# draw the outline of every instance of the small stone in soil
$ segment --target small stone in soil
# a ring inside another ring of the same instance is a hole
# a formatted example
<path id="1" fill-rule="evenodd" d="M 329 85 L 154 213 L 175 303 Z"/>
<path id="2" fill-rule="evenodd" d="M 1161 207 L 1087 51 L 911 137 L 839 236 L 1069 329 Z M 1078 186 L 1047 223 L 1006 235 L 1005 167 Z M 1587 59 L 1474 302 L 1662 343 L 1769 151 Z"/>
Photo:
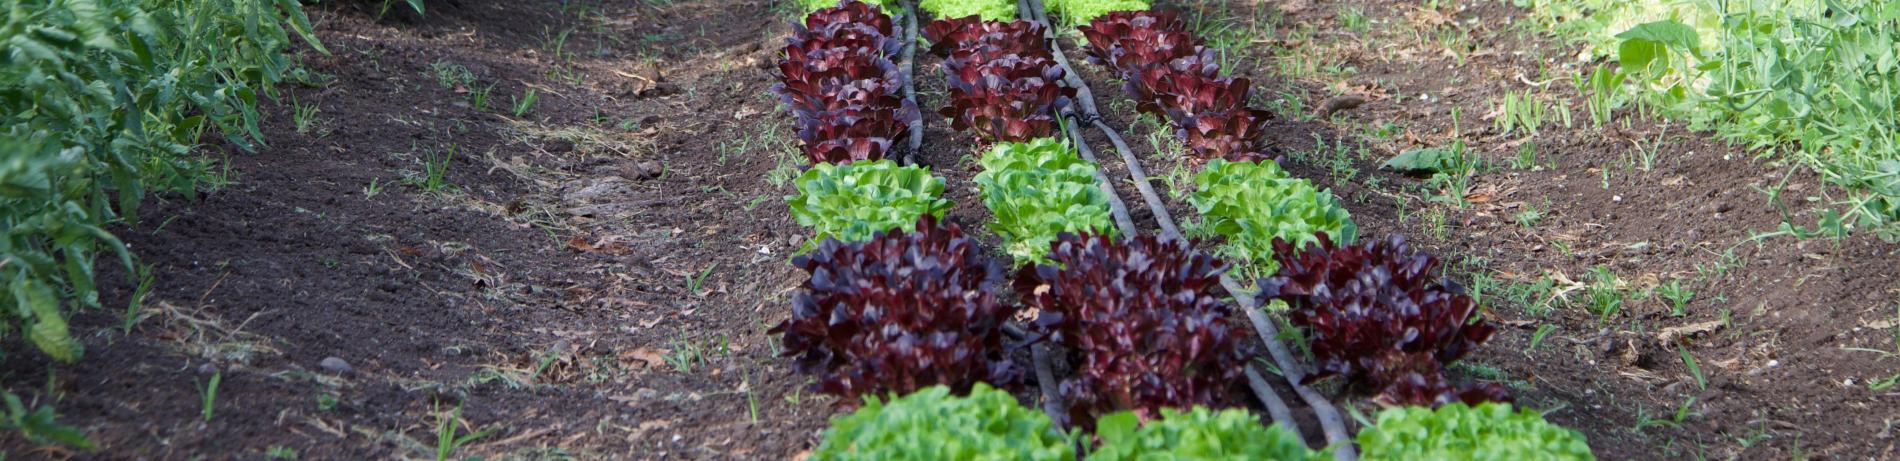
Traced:
<path id="1" fill-rule="evenodd" d="M 626 178 L 637 181 L 652 179 L 656 178 L 664 171 L 656 162 L 646 161 L 633 164 L 626 168 L 625 173 Z"/>
<path id="2" fill-rule="evenodd" d="M 318 363 L 319 367 L 327 371 L 340 374 L 345 374 L 350 373 L 352 369 L 348 362 L 340 358 L 332 356 L 323 359 Z"/>

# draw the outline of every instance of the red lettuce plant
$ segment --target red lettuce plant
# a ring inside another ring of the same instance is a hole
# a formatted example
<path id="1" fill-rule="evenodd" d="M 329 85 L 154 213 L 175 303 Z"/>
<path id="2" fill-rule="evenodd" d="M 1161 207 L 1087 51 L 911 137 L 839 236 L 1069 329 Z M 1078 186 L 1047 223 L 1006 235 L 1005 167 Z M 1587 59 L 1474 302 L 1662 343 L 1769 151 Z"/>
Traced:
<path id="1" fill-rule="evenodd" d="M 794 24 L 796 34 L 801 34 L 808 29 L 818 29 L 833 24 L 859 24 L 868 26 L 882 35 L 888 37 L 892 36 L 895 30 L 892 18 L 874 6 L 859 1 L 844 1 L 839 6 L 819 9 L 808 14 L 803 25 Z"/>
<path id="2" fill-rule="evenodd" d="M 812 252 L 795 258 L 793 264 L 811 274 L 793 298 L 792 317 L 769 331 L 783 334 L 784 356 L 796 357 L 793 368 L 800 373 L 820 375 L 816 391 L 841 397 L 839 403 L 852 406 L 864 395 L 904 394 L 941 383 L 962 394 L 982 380 L 1004 387 L 1017 381 L 1021 373 L 1004 355 L 1002 326 L 1017 308 L 997 300 L 994 292 L 1004 280 L 1001 264 L 984 259 L 975 242 L 953 224 L 941 226 L 928 214 L 920 218 L 916 232 L 894 230 L 868 241 L 848 244 L 829 239 Z"/>
<path id="3" fill-rule="evenodd" d="M 848 108 L 817 112 L 808 118 L 801 117 L 801 126 L 797 134 L 801 142 L 801 150 L 812 162 L 847 163 L 864 160 L 877 160 L 885 158 L 891 146 L 907 137 L 909 124 L 920 122 L 915 105 L 906 100 L 899 99 L 901 106 L 895 109 L 876 107 Z"/>
<path id="4" fill-rule="evenodd" d="M 1047 338 L 1072 350 L 1077 363 L 1074 375 L 1061 384 L 1061 394 L 1070 404 L 1068 419 L 1089 428 L 1097 416 L 1120 410 L 1132 410 L 1145 419 L 1159 416 L 1162 407 L 1225 406 L 1251 352 L 1242 347 L 1239 334 L 1228 326 L 1229 308 L 1220 301 L 1225 294 L 1218 277 L 1228 268 L 1222 261 L 1193 251 L 1186 242 L 1143 236 L 1117 243 L 1108 237 L 1064 234 L 1053 244 L 1049 259 L 1056 264 L 1027 267 L 1016 276 L 1015 287 L 1040 313 L 1034 327 Z"/>
<path id="5" fill-rule="evenodd" d="M 1446 380 L 1441 370 L 1485 342 L 1496 329 L 1484 322 L 1475 303 L 1456 284 L 1440 282 L 1434 275 L 1438 260 L 1427 254 L 1411 252 L 1401 236 L 1340 248 L 1322 233 L 1317 242 L 1298 252 L 1282 238 L 1273 242 L 1280 272 L 1258 282 L 1260 301 L 1283 301 L 1291 307 L 1290 323 L 1305 330 L 1318 371 L 1309 381 L 1339 376 L 1354 384 L 1376 389 L 1382 402 L 1399 405 L 1434 405 L 1457 401 L 1506 400 L 1507 393 L 1497 385 L 1459 389 Z"/>
<path id="6" fill-rule="evenodd" d="M 1265 111 L 1243 108 L 1231 111 L 1196 115 L 1189 115 L 1182 113 L 1171 113 L 1170 122 L 1177 127 L 1176 136 L 1183 140 L 1186 148 L 1194 154 L 1193 159 L 1198 164 L 1216 158 L 1231 161 L 1256 161 L 1270 157 L 1259 151 L 1255 140 L 1259 137 L 1271 115 Z"/>
<path id="7" fill-rule="evenodd" d="M 955 55 L 945 63 L 950 89 L 950 102 L 938 112 L 952 121 L 952 128 L 959 131 L 971 130 L 986 140 L 1005 142 L 1020 142 L 1052 135 L 1056 128 L 1056 113 L 1069 102 L 1075 90 L 1057 85 L 1064 73 L 1053 61 L 1041 57 L 1025 58 L 1019 55 L 1010 55 L 981 64 L 960 61 Z"/>
<path id="8" fill-rule="evenodd" d="M 902 74 L 890 61 L 883 59 L 863 59 L 861 54 L 838 48 L 810 50 L 799 49 L 795 46 L 787 48 L 787 58 L 779 63 L 781 82 L 771 88 L 779 95 L 780 101 L 800 116 L 810 117 L 810 112 L 860 106 L 881 97 L 896 98 L 903 85 Z M 885 106 L 896 106 L 894 101 Z"/>
<path id="9" fill-rule="evenodd" d="M 1153 11 L 1125 11 L 1112 12 L 1097 18 L 1086 25 L 1078 26 L 1078 30 L 1084 35 L 1088 45 L 1085 50 L 1090 60 L 1096 64 L 1114 68 L 1110 63 L 1111 51 L 1120 39 L 1127 37 L 1139 30 L 1144 31 L 1186 31 L 1186 25 L 1172 13 Z"/>
<path id="10" fill-rule="evenodd" d="M 932 50 L 945 56 L 943 70 L 949 82 L 950 100 L 938 113 L 952 120 L 952 128 L 959 131 L 972 131 L 985 140 L 993 142 L 1018 142 L 1052 136 L 1057 126 L 1057 113 L 1074 96 L 1074 89 L 1061 86 L 1063 71 L 1043 44 L 1041 26 L 1030 21 L 984 22 L 969 17 L 936 21 L 926 28 L 925 35 L 937 43 Z"/>
<path id="11" fill-rule="evenodd" d="M 892 145 L 907 138 L 911 126 L 922 121 L 915 104 L 898 96 L 904 83 L 902 74 L 888 57 L 899 52 L 904 43 L 890 36 L 893 30 L 890 18 L 869 5 L 849 0 L 836 7 L 820 9 L 807 16 L 805 24 L 795 26 L 795 31 L 778 64 L 782 81 L 772 88 L 783 104 L 795 114 L 802 150 L 812 162 L 842 162 L 883 159 Z"/>
<path id="12" fill-rule="evenodd" d="M 1193 36 L 1176 17 L 1163 13 L 1135 12 L 1104 15 L 1081 29 L 1089 43 L 1090 60 L 1113 70 L 1123 81 L 1124 88 L 1136 102 L 1138 111 L 1169 120 L 1197 163 L 1216 158 L 1244 161 L 1266 158 L 1256 143 L 1272 113 L 1247 108 L 1251 93 L 1251 83 L 1248 79 L 1221 77 L 1215 54 Z"/>
<path id="13" fill-rule="evenodd" d="M 1169 98 L 1162 104 L 1168 108 L 1168 115 L 1176 117 L 1211 113 L 1223 113 L 1245 109 L 1251 95 L 1250 80 L 1243 78 L 1226 78 L 1206 76 L 1202 74 L 1176 71 L 1168 77 L 1167 91 L 1164 95 Z"/>
<path id="14" fill-rule="evenodd" d="M 920 31 L 933 44 L 929 51 L 941 57 L 947 57 L 955 51 L 975 47 L 988 47 L 995 56 L 1010 54 L 1023 54 L 1045 56 L 1051 55 L 1043 42 L 1043 29 L 1039 23 L 1021 20 L 1008 22 L 992 21 L 982 21 L 978 16 L 936 20 Z"/>

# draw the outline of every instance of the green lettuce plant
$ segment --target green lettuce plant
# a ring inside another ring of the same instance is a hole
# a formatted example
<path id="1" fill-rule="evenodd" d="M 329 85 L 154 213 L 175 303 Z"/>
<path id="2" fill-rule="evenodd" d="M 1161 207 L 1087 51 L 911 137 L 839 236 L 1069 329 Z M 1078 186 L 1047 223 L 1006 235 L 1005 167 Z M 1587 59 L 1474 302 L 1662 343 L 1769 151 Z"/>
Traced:
<path id="1" fill-rule="evenodd" d="M 1514 411 L 1509 404 L 1487 403 L 1474 407 L 1456 403 L 1433 409 L 1418 407 L 1400 407 L 1384 410 L 1377 416 L 1375 425 L 1360 431 L 1357 437 L 1361 450 L 1361 459 L 1366 461 L 1444 459 L 1480 461 L 1553 460 L 1595 460 L 1583 435 L 1573 430 L 1547 423 L 1539 413 L 1529 409 Z"/>
<path id="2" fill-rule="evenodd" d="M 1098 418 L 1095 435 L 1101 439 L 1101 446 L 1087 457 L 1088 461 L 1191 460 L 1253 460 L 1268 461 L 1323 460 L 1332 458 L 1330 453 L 1312 451 L 1296 436 L 1279 425 L 1261 426 L 1259 418 L 1245 410 L 1235 409 L 1216 411 L 1197 406 L 1186 413 L 1164 408 L 1161 418 L 1141 425 L 1133 412 L 1121 412 Z"/>
<path id="3" fill-rule="evenodd" d="M 952 396 L 948 387 L 935 386 L 886 402 L 867 396 L 865 405 L 853 413 L 834 418 L 821 443 L 812 453 L 810 459 L 817 461 L 840 460 L 976 460 L 1071 461 L 1076 459 L 1071 437 L 1058 430 L 1046 415 L 1023 407 L 1009 394 L 980 383 L 974 386 L 968 396 Z"/>
<path id="4" fill-rule="evenodd" d="M 841 164 L 818 163 L 794 180 L 798 193 L 786 198 L 796 222 L 814 231 L 814 238 L 804 246 L 810 248 L 830 237 L 846 242 L 864 241 L 888 230 L 913 226 L 920 217 L 927 214 L 940 218 L 953 204 L 941 197 L 945 184 L 925 167 L 900 166 L 888 159 Z"/>
<path id="5" fill-rule="evenodd" d="M 1098 17 L 1111 12 L 1122 11 L 1138 11 L 1147 10 L 1151 7 L 1147 0 L 1044 0 L 1046 11 L 1058 15 L 1060 20 L 1063 24 L 1074 25 L 1086 24 Z"/>
<path id="6" fill-rule="evenodd" d="M 903 10 L 903 3 L 896 0 L 854 0 L 876 7 L 886 14 L 895 16 Z M 796 0 L 802 9 L 801 13 L 806 14 L 822 9 L 840 6 L 841 0 Z"/>
<path id="7" fill-rule="evenodd" d="M 1273 257 L 1273 239 L 1283 237 L 1299 249 L 1318 241 L 1317 234 L 1324 232 L 1335 242 L 1350 242 L 1356 239 L 1357 230 L 1348 212 L 1329 191 L 1320 190 L 1308 181 L 1289 177 L 1274 161 L 1232 162 L 1214 158 L 1194 177 L 1198 188 L 1188 199 L 1200 215 L 1205 229 L 1226 237 L 1227 242 L 1218 252 L 1261 273 L 1273 273 L 1278 266 Z"/>
<path id="8" fill-rule="evenodd" d="M 1050 251 L 1050 243 L 1063 232 L 1113 236 L 1118 231 L 1112 222 L 1107 197 L 1094 180 L 1095 165 L 1084 160 L 1066 143 L 1049 137 L 1023 143 L 1001 143 L 996 145 L 978 161 L 983 170 L 973 179 L 980 187 L 985 206 L 992 212 L 993 220 L 989 227 L 1006 241 L 1006 251 L 1018 265 L 1040 261 Z"/>
<path id="9" fill-rule="evenodd" d="M 1008 0 L 921 0 L 917 6 L 922 9 L 933 13 L 937 19 L 952 19 L 970 16 L 977 16 L 986 21 L 1008 21 L 1016 19 L 1017 11 L 1016 2 Z"/>

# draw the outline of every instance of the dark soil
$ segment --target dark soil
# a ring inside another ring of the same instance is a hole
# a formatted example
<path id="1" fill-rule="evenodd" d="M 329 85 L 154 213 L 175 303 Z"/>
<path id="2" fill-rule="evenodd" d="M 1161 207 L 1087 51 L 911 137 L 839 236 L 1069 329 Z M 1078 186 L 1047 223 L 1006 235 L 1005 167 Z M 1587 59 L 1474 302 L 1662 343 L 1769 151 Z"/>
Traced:
<path id="1" fill-rule="evenodd" d="M 809 449 L 835 409 L 786 367 L 766 329 L 789 316 L 783 306 L 803 274 L 785 262 L 805 238 L 782 204 L 797 169 L 790 123 L 767 92 L 788 16 L 770 0 L 724 0 L 684 3 L 607 0 L 600 2 L 431 2 L 427 16 L 397 13 L 382 19 L 358 4 L 312 6 L 311 15 L 332 55 L 301 54 L 318 82 L 289 88 L 267 111 L 268 148 L 226 156 L 229 184 L 194 199 L 153 196 L 136 227 L 116 227 L 154 277 L 128 334 L 121 327 L 136 286 L 124 269 L 101 264 L 106 307 L 77 315 L 88 355 L 73 365 L 22 352 L 6 357 L 0 382 L 33 405 L 50 404 L 103 448 L 92 452 L 36 447 L 13 432 L 0 432 L 4 451 L 32 459 L 256 459 L 293 451 L 302 459 L 433 458 L 440 424 L 459 407 L 458 434 L 494 430 L 453 453 L 490 459 L 789 459 Z M 1500 335 L 1456 373 L 1461 379 L 1503 382 L 1558 423 L 1582 430 L 1604 459 L 1895 457 L 1892 416 L 1900 414 L 1900 393 L 1868 384 L 1900 373 L 1893 351 L 1899 252 L 1876 239 L 1749 241 L 1784 221 L 1767 195 L 1790 169 L 1681 126 L 1617 112 L 1629 120 L 1594 129 L 1568 77 L 1579 71 L 1573 47 L 1525 32 L 1526 12 L 1494 2 L 1456 2 L 1432 12 L 1409 1 L 1204 2 L 1182 8 L 1253 34 L 1227 69 L 1255 80 L 1257 104 L 1280 112 L 1268 138 L 1291 172 L 1330 188 L 1349 208 L 1365 237 L 1402 233 L 1479 287 Z M 946 179 L 951 219 L 993 244 L 974 185 L 976 142 L 933 113 L 945 97 L 937 60 L 920 54 L 915 76 L 927 125 L 924 151 L 913 158 Z M 1489 162 L 1459 206 L 1430 202 L 1439 191 L 1375 166 L 1398 151 L 1462 140 Z M 1113 82 L 1065 40 L 1111 125 L 1126 137 L 1153 177 L 1176 169 Z M 1487 117 L 1503 92 L 1528 89 L 1576 110 L 1574 127 L 1548 125 L 1535 136 L 1501 133 Z M 1592 270 L 1616 273 L 1626 301 L 1608 318 L 1588 310 Z M 1827 189 L 1809 173 L 1789 176 L 1781 197 L 1799 222 L 1813 222 L 1807 198 Z M 1673 279 L 1695 293 L 1682 315 L 1646 291 Z M 1326 119 L 1312 119 L 1310 108 L 1346 92 L 1370 102 Z M 1501 292 L 1550 279 L 1556 301 L 1527 303 Z M 1088 136 L 1110 177 L 1126 178 L 1126 167 L 1098 132 Z M 1145 233 L 1155 230 L 1152 216 L 1125 178 L 1116 185 Z M 444 189 L 425 191 L 428 162 L 450 154 Z M 299 132 L 292 101 L 321 109 L 314 124 Z M 1471 39 L 1451 52 L 1427 37 L 1455 31 Z M 1643 148 L 1662 152 L 1651 170 L 1627 162 Z M 1535 168 L 1510 166 L 1526 144 L 1535 146 Z M 1302 59 L 1341 69 L 1288 73 Z M 1369 27 L 1346 27 L 1343 11 L 1362 11 Z M 539 101 L 523 115 L 513 109 L 531 90 Z M 1188 221 L 1194 210 L 1170 199 L 1173 216 Z M 1532 208 L 1544 215 L 1531 226 L 1515 219 Z M 202 389 L 218 381 L 209 417 Z M 1541 67 L 1563 79 L 1539 85 Z M 1702 383 L 1680 357 L 1695 357 Z"/>

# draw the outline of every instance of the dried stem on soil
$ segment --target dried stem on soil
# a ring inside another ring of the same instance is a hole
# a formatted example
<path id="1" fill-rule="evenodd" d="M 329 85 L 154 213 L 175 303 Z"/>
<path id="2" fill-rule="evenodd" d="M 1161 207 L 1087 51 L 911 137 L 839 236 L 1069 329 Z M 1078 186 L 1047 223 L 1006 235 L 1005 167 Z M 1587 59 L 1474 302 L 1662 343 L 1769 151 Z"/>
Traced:
<path id="1" fill-rule="evenodd" d="M 1324 397 L 1301 383 L 1305 374 L 1286 347 L 1279 341 L 1277 328 L 1267 319 L 1253 298 L 1240 295 L 1242 287 L 1229 276 L 1222 275 L 1221 284 L 1235 296 L 1289 383 L 1314 412 L 1321 425 L 1328 444 L 1334 446 L 1336 459 L 1346 461 L 1356 460 L 1356 452 L 1337 409 Z M 1076 101 L 1083 109 L 1086 119 L 1109 137 L 1121 155 L 1138 190 L 1162 227 L 1165 236 L 1182 237 L 1157 193 L 1153 190 L 1132 151 L 1113 129 L 1102 122 L 1093 100 L 1092 92 L 1066 58 L 1048 23 L 1040 0 L 1020 0 L 1019 7 L 1027 16 L 1044 25 L 1045 39 L 1056 60 L 1065 69 L 1065 81 L 1077 91 Z M 1280 399 L 1271 387 L 1256 384 L 1251 387 L 1269 409 L 1270 415 L 1290 428 L 1296 425 Z M 1103 187 L 1109 191 L 1112 204 L 1116 205 L 1118 213 L 1127 213 L 1120 206 L 1121 201 L 1110 185 L 1105 183 Z M 1087 155 L 1088 150 L 1078 131 L 1072 131 L 1071 136 L 1075 138 L 1079 149 Z M 1065 109 L 1064 116 L 1081 123 L 1072 107 Z M 1249 367 L 1250 382 L 1254 381 L 1259 374 Z M 1280 408 L 1275 412 L 1276 402 Z"/>

